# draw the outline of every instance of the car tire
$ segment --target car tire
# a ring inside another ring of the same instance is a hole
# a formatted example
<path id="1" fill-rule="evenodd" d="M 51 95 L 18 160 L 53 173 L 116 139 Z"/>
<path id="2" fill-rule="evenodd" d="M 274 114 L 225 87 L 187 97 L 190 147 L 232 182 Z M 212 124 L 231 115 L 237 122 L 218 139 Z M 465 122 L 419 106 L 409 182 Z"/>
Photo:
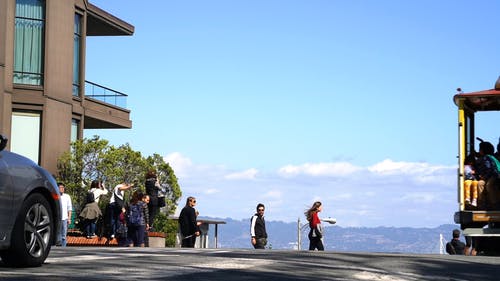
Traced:
<path id="1" fill-rule="evenodd" d="M 51 246 L 57 232 L 54 228 L 55 224 L 50 206 L 46 198 L 42 194 L 35 193 L 28 196 L 25 200 L 16 219 L 11 238 L 11 243 L 10 248 L 4 251 L 0 252 L 3 261 L 6 265 L 16 267 L 32 267 L 41 266 L 50 252 Z"/>

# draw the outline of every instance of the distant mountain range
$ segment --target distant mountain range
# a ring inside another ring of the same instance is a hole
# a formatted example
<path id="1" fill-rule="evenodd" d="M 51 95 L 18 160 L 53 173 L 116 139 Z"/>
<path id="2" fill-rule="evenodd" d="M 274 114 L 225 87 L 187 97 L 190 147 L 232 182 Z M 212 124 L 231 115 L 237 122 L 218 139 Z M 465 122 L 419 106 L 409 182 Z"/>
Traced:
<path id="1" fill-rule="evenodd" d="M 340 227 L 335 225 L 331 226 L 325 223 L 325 235 L 324 242 L 326 250 L 337 251 L 360 252 L 412 253 L 427 254 L 440 254 L 440 234 L 447 240 L 450 240 L 452 230 L 459 227 L 452 224 L 442 225 L 435 228 L 386 227 Z M 218 226 L 218 248 L 251 248 L 249 231 L 250 223 L 250 219 L 246 220 L 234 220 L 230 218 L 210 218 L 210 220 L 219 220 L 227 222 Z M 289 223 L 277 221 L 266 221 L 266 226 L 268 234 L 268 247 L 274 249 L 297 249 L 297 242 L 298 238 L 297 229 L 297 223 Z M 300 247 L 307 250 L 309 241 L 307 237 L 309 228 L 306 225 L 301 232 L 302 242 Z M 213 248 L 214 227 L 211 225 L 209 245 Z"/>

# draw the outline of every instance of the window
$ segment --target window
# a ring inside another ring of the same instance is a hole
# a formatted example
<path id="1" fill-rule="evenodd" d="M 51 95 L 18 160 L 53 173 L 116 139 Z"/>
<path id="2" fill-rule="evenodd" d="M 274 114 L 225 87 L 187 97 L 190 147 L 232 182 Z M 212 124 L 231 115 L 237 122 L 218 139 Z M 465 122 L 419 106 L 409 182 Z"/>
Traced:
<path id="1" fill-rule="evenodd" d="M 11 145 L 11 151 L 22 155 L 30 159 L 36 163 L 39 163 L 40 139 L 40 113 L 32 112 L 13 112 L 12 116 Z"/>
<path id="2" fill-rule="evenodd" d="M 73 71 L 73 96 L 79 96 L 80 88 L 80 68 L 81 54 L 80 56 L 81 48 L 81 36 L 82 38 L 81 30 L 81 20 L 82 16 L 79 14 L 75 14 L 74 23 L 74 48 Z"/>
<path id="3" fill-rule="evenodd" d="M 13 82 L 19 84 L 38 85 L 42 85 L 43 81 L 43 58 L 44 36 L 45 15 L 44 14 L 44 1 L 40 0 L 16 0 L 15 25 L 14 61 L 14 69 Z"/>
<path id="4" fill-rule="evenodd" d="M 71 128 L 71 142 L 74 142 L 79 139 L 78 138 L 79 133 L 80 121 L 76 119 L 72 119 Z"/>

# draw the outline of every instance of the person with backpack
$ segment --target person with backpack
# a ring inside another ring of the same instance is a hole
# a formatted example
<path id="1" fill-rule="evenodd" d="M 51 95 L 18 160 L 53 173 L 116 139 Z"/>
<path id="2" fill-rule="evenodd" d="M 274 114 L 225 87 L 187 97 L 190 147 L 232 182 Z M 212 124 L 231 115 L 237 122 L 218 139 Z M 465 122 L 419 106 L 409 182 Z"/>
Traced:
<path id="1" fill-rule="evenodd" d="M 83 223 L 84 234 L 88 240 L 96 236 L 96 223 L 98 219 L 103 215 L 97 203 L 94 199 L 94 195 L 92 192 L 88 192 L 85 205 L 79 215 Z"/>
<path id="2" fill-rule="evenodd" d="M 149 216 L 147 204 L 142 200 L 142 193 L 135 191 L 132 195 L 130 203 L 127 209 L 127 221 L 128 231 L 129 247 L 145 247 L 145 235 L 146 231 L 149 227 Z"/>
<path id="3" fill-rule="evenodd" d="M 105 188 L 104 183 L 99 180 L 93 180 L 91 184 L 90 192 L 94 195 L 94 199 L 98 204 L 101 197 L 102 196 L 104 196 L 108 194 L 108 190 Z"/>
<path id="4" fill-rule="evenodd" d="M 476 162 L 476 171 L 478 179 L 477 189 L 478 197 L 478 210 L 491 210 L 498 209 L 499 197 L 498 199 L 499 194 L 498 187 L 500 183 L 499 177 L 500 173 L 499 171 L 500 167 L 496 162 L 498 162 L 494 156 L 494 146 L 489 142 L 481 142 L 479 145 L 479 156 Z"/>

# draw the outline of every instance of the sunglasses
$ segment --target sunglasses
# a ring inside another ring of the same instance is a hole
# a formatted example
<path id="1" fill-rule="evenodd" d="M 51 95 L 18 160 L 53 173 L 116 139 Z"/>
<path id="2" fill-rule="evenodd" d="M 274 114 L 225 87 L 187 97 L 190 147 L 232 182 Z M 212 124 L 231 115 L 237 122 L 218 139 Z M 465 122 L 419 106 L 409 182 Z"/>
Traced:
<path id="1" fill-rule="evenodd" d="M 258 209 L 258 211 L 264 211 L 264 209 Z"/>

